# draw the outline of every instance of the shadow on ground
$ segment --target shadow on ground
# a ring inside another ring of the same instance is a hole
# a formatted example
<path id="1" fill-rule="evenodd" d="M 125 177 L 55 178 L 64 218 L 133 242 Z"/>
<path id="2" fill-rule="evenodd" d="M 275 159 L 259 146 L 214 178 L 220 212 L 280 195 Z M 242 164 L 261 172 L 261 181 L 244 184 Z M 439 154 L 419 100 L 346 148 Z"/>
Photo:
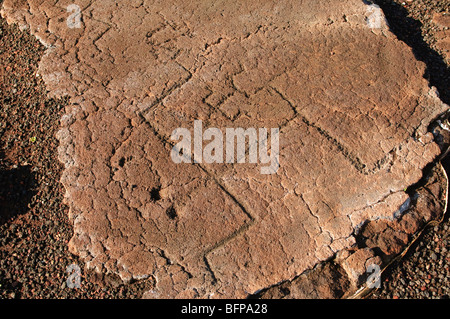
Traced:
<path id="1" fill-rule="evenodd" d="M 35 175 L 32 171 L 30 166 L 22 166 L 15 168 L 7 168 L 2 163 L 3 154 L 0 151 L 0 226 L 19 215 L 28 212 L 28 204 L 30 203 L 31 199 L 36 193 L 36 179 Z"/>

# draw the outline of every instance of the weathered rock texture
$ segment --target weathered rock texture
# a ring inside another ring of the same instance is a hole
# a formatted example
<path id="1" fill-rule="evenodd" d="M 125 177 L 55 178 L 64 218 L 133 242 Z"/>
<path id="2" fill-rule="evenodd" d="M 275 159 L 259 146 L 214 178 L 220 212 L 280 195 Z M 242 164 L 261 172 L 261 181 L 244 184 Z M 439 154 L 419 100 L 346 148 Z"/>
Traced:
<path id="1" fill-rule="evenodd" d="M 62 181 L 74 226 L 70 249 L 83 258 L 92 270 L 119 274 L 124 281 L 154 276 L 157 286 L 145 296 L 164 298 L 245 297 L 262 289 L 297 276 L 340 251 L 355 246 L 355 234 L 367 221 L 399 218 L 404 212 L 410 198 L 404 190 L 422 177 L 422 169 L 441 152 L 426 129 L 431 121 L 447 109 L 423 77 L 425 65 L 415 59 L 411 49 L 390 33 L 380 10 L 359 0 L 321 1 L 310 0 L 254 1 L 104 1 L 76 0 L 81 19 L 78 27 L 73 1 L 5 0 L 2 13 L 9 21 L 18 23 L 40 39 L 48 47 L 39 69 L 51 96 L 70 95 L 71 103 L 61 121 L 59 156 L 65 167 Z M 172 130 L 181 127 L 193 130 L 195 120 L 202 120 L 205 128 L 280 128 L 280 166 L 275 175 L 261 175 L 261 164 L 174 164 L 170 156 Z"/>
<path id="2" fill-rule="evenodd" d="M 349 298 L 357 298 L 366 296 L 376 285 L 371 282 L 371 278 L 377 280 L 381 283 L 383 272 L 396 261 L 401 259 L 426 227 L 440 222 L 447 207 L 448 189 L 448 181 L 447 176 L 441 164 L 437 163 L 427 169 L 427 173 L 411 194 L 411 200 L 408 208 L 400 217 L 393 219 L 377 219 L 369 220 L 354 234 L 358 245 L 339 251 L 332 260 L 319 264 L 313 269 L 307 271 L 295 278 L 267 288 L 251 297 L 256 298 Z M 448 136 L 447 132 L 438 132 L 444 134 Z"/>
<path id="3" fill-rule="evenodd" d="M 441 13 L 435 13 L 432 20 L 439 30 L 436 33 L 437 42 L 436 44 L 438 48 L 442 51 L 446 59 L 450 60 L 450 15 Z"/>

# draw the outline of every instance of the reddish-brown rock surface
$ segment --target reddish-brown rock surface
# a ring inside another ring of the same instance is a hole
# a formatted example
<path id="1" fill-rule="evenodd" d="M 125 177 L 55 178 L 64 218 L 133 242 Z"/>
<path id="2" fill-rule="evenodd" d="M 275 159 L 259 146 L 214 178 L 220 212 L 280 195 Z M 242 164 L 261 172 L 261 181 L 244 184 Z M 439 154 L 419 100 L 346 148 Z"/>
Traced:
<path id="1" fill-rule="evenodd" d="M 444 54 L 446 59 L 450 60 L 450 15 L 442 13 L 436 13 L 433 17 L 432 22 L 437 26 L 438 30 L 436 34 L 437 41 L 436 45 Z"/>
<path id="2" fill-rule="evenodd" d="M 62 179 L 74 227 L 70 249 L 82 257 L 92 270 L 119 274 L 124 281 L 154 277 L 157 285 L 145 297 L 163 298 L 184 297 L 245 297 L 262 289 L 293 278 L 340 252 L 355 246 L 355 234 L 366 221 L 398 218 L 404 214 L 410 199 L 404 190 L 422 177 L 422 171 L 441 151 L 426 128 L 436 117 L 448 109 L 423 77 L 425 65 L 415 59 L 411 49 L 391 34 L 379 9 L 357 0 L 333 1 L 190 1 L 85 1 L 4 0 L 2 13 L 9 21 L 18 23 L 40 39 L 48 49 L 40 64 L 40 71 L 51 96 L 70 95 L 71 103 L 61 121 L 59 158 L 66 165 Z M 279 167 L 275 174 L 261 174 L 262 164 L 176 164 L 171 160 L 172 132 L 179 127 L 194 130 L 194 120 L 202 120 L 205 128 L 279 128 Z M 350 278 L 359 274 L 367 263 L 349 256 L 342 265 Z M 356 254 L 375 261 L 372 251 L 368 248 Z"/>

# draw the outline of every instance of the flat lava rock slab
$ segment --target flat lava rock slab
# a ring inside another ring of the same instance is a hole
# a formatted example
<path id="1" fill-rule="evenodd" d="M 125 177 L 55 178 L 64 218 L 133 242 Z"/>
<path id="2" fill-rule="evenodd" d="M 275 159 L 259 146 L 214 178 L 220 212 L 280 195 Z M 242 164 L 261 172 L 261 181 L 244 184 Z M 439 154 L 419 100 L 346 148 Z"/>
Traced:
<path id="1" fill-rule="evenodd" d="M 425 65 L 415 59 L 411 49 L 391 33 L 379 8 L 359 0 L 321 1 L 308 0 L 256 1 L 176 1 L 4 0 L 2 14 L 8 21 L 29 29 L 47 48 L 38 69 L 52 97 L 70 96 L 70 104 L 61 120 L 59 158 L 66 165 L 62 178 L 74 228 L 70 249 L 85 260 L 87 267 L 99 272 L 117 274 L 125 281 L 154 278 L 156 287 L 145 295 L 151 298 L 242 298 L 283 281 L 289 280 L 342 251 L 355 246 L 355 234 L 366 221 L 397 218 L 405 213 L 410 199 L 405 189 L 421 179 L 423 168 L 441 153 L 427 129 L 434 119 L 448 109 L 424 77 Z M 195 120 L 201 120 L 205 128 L 256 128 L 279 128 L 279 167 L 274 174 L 261 174 L 263 163 L 174 163 L 170 155 L 174 143 L 170 135 L 177 128 L 194 129 Z"/>

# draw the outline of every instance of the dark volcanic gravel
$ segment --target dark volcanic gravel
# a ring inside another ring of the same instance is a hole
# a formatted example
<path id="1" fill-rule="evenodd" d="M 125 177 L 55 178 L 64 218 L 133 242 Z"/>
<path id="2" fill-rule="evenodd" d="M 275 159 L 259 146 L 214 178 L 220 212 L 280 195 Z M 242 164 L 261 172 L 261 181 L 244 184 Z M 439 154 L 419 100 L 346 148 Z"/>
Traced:
<path id="1" fill-rule="evenodd" d="M 144 280 L 125 285 L 115 277 L 100 278 L 93 274 L 82 272 L 81 288 L 73 289 L 67 287 L 66 281 L 69 275 L 66 271 L 68 266 L 75 264 L 84 269 L 83 262 L 68 252 L 67 244 L 72 235 L 72 228 L 67 217 L 67 207 L 62 203 L 64 190 L 59 181 L 62 167 L 57 158 L 56 150 L 58 143 L 55 136 L 63 110 L 68 101 L 48 99 L 43 81 L 36 75 L 37 66 L 44 49 L 35 38 L 13 26 L 8 26 L 4 19 L 0 19 L 0 298 L 137 298 L 154 283 Z M 374 298 L 448 298 L 450 294 L 450 249 L 449 222 L 447 217 L 444 223 L 427 231 L 402 261 L 384 276 L 382 287 L 370 297 Z M 430 20 L 434 12 L 449 12 L 450 0 L 411 0 L 400 1 L 376 0 L 385 12 L 394 33 L 414 49 L 416 56 L 428 65 L 427 76 L 432 84 L 438 88 L 444 102 L 450 104 L 449 79 L 449 66 L 437 50 L 433 33 L 435 29 Z M 450 167 L 447 160 L 447 172 Z"/>
<path id="2" fill-rule="evenodd" d="M 427 231 L 421 239 L 411 250 L 399 265 L 394 265 L 393 269 L 385 276 L 382 288 L 371 296 L 373 298 L 435 298 L 450 299 L 450 227 L 448 221 Z"/>

